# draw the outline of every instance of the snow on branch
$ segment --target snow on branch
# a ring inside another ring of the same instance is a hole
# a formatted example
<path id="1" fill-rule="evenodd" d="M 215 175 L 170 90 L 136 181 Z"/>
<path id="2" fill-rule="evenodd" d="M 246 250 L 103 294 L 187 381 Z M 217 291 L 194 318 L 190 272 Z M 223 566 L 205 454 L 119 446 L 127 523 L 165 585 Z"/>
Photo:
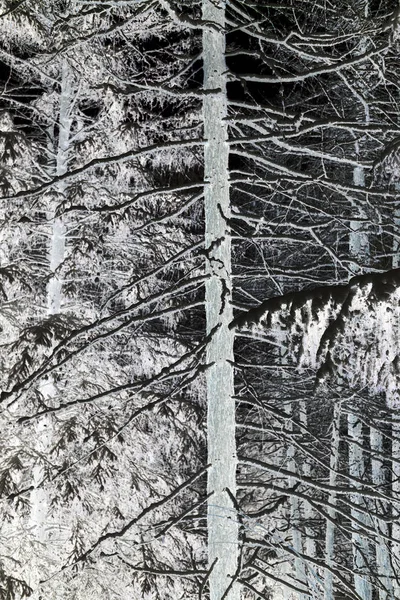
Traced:
<path id="1" fill-rule="evenodd" d="M 137 149 L 133 149 L 117 155 L 95 158 L 82 166 L 59 176 L 54 177 L 49 181 L 29 190 L 22 190 L 11 196 L 4 196 L 0 200 L 12 200 L 36 196 L 48 190 L 60 182 L 74 180 L 89 171 L 98 167 L 115 164 L 120 164 L 132 160 L 141 156 L 145 156 L 167 150 L 196 147 L 202 146 L 205 142 L 201 139 L 195 139 L 191 140 L 166 142 L 162 144 L 158 143 Z"/>
<path id="2" fill-rule="evenodd" d="M 86 550 L 77 558 L 73 564 L 67 564 L 62 567 L 61 571 L 62 571 L 81 562 L 85 562 L 92 553 L 107 540 L 123 537 L 135 525 L 141 521 L 150 514 L 154 512 L 161 507 L 175 499 L 181 492 L 185 490 L 206 473 L 209 465 L 206 465 L 185 481 L 174 488 L 171 492 L 160 499 L 153 502 L 142 510 L 140 514 L 134 517 L 125 524 L 122 528 L 107 532 L 102 535 Z"/>
<path id="3" fill-rule="evenodd" d="M 286 361 L 300 368 L 311 368 L 317 370 L 317 383 L 320 384 L 332 377 L 339 383 L 359 388 L 368 387 L 372 393 L 384 393 L 389 403 L 393 405 L 400 403 L 400 394 L 398 388 L 398 374 L 400 363 L 398 344 L 400 329 L 400 269 L 394 269 L 385 272 L 356 276 L 345 285 L 319 287 L 309 290 L 303 290 L 268 299 L 257 307 L 239 315 L 231 322 L 231 328 L 249 329 L 254 333 L 267 329 L 267 337 L 283 347 Z"/>

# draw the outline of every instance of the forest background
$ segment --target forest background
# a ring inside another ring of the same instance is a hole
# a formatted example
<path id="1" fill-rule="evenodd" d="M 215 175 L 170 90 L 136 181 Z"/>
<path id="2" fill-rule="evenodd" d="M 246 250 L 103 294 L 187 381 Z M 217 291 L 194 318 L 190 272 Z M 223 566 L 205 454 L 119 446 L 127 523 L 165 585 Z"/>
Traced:
<path id="1" fill-rule="evenodd" d="M 229 0 L 64 0 L 0 1 L 0 312 L 1 414 L 0 468 L 1 518 L 0 597 L 4 599 L 114 600 L 118 598 L 242 600 L 391 600 L 400 599 L 400 542 L 399 285 L 400 281 L 399 130 L 399 7 L 393 0 L 336 2 Z"/>

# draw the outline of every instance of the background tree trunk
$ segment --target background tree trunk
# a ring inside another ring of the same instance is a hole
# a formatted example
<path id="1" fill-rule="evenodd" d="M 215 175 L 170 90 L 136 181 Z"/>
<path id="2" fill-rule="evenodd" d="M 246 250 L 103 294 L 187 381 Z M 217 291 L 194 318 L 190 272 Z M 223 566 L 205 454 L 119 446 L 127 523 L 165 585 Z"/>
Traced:
<path id="1" fill-rule="evenodd" d="M 306 568 L 303 557 L 304 552 L 303 545 L 303 537 L 300 529 L 302 525 L 303 516 L 301 508 L 301 502 L 297 496 L 290 496 L 290 506 L 289 515 L 291 534 L 292 546 L 295 554 L 293 576 L 296 584 L 302 589 L 307 588 Z M 291 443 L 287 452 L 287 462 L 289 471 L 297 474 L 300 470 L 296 459 L 295 445 Z M 288 412 L 292 414 L 292 418 L 288 425 L 290 431 L 294 434 L 294 424 L 295 416 L 293 403 L 288 403 Z M 299 591 L 297 595 L 298 600 L 306 600 L 309 594 L 304 594 Z M 296 484 L 295 478 L 289 478 L 288 483 L 290 489 Z"/>
<path id="2" fill-rule="evenodd" d="M 48 216 L 51 226 L 50 242 L 48 255 L 49 261 L 49 279 L 47 289 L 47 302 L 46 317 L 60 314 L 62 298 L 62 282 L 58 270 L 65 258 L 65 227 L 63 219 L 56 216 L 57 208 L 65 193 L 66 186 L 64 182 L 57 183 L 55 197 L 50 202 Z M 68 63 L 64 59 L 61 70 L 58 125 L 59 129 L 58 140 L 54 137 L 54 125 L 48 132 L 49 138 L 49 162 L 51 158 L 51 153 L 56 148 L 55 164 L 50 170 L 52 176 L 60 177 L 67 172 L 71 125 L 70 111 L 72 100 L 71 78 Z M 34 489 L 31 495 L 31 508 L 30 523 L 33 529 L 35 538 L 40 545 L 38 551 L 48 553 L 45 543 L 46 539 L 47 521 L 49 506 L 49 498 L 47 492 L 42 484 L 45 476 L 42 459 L 33 469 Z M 37 426 L 37 450 L 44 457 L 49 455 L 53 437 L 50 429 L 50 420 L 42 417 Z M 40 392 L 46 405 L 52 405 L 57 392 L 52 375 L 47 380 L 42 382 L 39 387 Z M 43 565 L 39 555 L 32 563 L 32 582 L 35 587 L 43 576 Z"/>
<path id="3" fill-rule="evenodd" d="M 335 566 L 335 521 L 337 517 L 335 507 L 337 503 L 337 496 L 333 491 L 329 496 L 329 500 L 330 506 L 328 510 L 329 519 L 326 524 L 325 543 L 325 558 L 328 569 L 326 569 L 324 581 L 324 600 L 334 600 L 334 582 L 331 569 Z M 332 422 L 330 457 L 330 463 L 329 484 L 332 489 L 337 485 L 337 474 L 339 467 L 340 424 L 341 416 L 341 402 L 336 402 L 334 406 L 334 412 Z"/>
<path id="4" fill-rule="evenodd" d="M 378 579 L 383 589 L 379 589 L 379 596 L 380 600 L 390 600 L 393 596 L 392 577 L 392 572 L 390 560 L 390 553 L 387 540 L 389 536 L 389 527 L 385 521 L 375 517 L 375 528 L 377 532 L 376 543 L 376 570 L 381 575 Z M 385 489 L 386 480 L 386 476 L 382 459 L 384 452 L 382 432 L 371 426 L 370 433 L 370 437 L 372 456 L 371 463 L 372 477 L 372 481 L 378 491 Z M 376 503 L 375 511 L 379 514 L 381 512 L 387 513 L 387 503 L 382 500 Z M 380 537 L 380 533 L 386 537 Z"/>
<path id="5" fill-rule="evenodd" d="M 354 521 L 352 527 L 353 531 L 352 535 L 354 580 L 355 590 L 362 600 L 372 600 L 372 590 L 368 575 L 369 570 L 371 567 L 370 562 L 371 558 L 370 554 L 369 545 L 358 525 Z M 365 464 L 362 447 L 363 441 L 362 423 L 356 414 L 348 414 L 348 430 L 349 438 L 354 439 L 354 444 L 350 442 L 349 447 L 349 475 L 361 481 L 365 476 Z M 351 517 L 367 524 L 365 514 L 354 509 L 351 509 Z M 363 500 L 360 494 L 352 494 L 352 501 L 356 504 L 362 504 Z M 361 487 L 361 484 L 356 483 L 354 487 Z"/>

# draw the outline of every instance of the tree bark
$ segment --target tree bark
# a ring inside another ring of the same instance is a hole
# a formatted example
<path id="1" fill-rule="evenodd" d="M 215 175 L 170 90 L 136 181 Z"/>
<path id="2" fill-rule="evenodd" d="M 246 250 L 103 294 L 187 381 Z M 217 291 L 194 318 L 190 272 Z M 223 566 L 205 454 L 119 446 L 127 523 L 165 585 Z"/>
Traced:
<path id="1" fill-rule="evenodd" d="M 65 182 L 60 182 L 56 188 L 56 198 L 52 200 L 49 212 L 49 218 L 52 225 L 51 236 L 48 255 L 49 259 L 50 278 L 47 289 L 47 306 L 46 313 L 47 317 L 58 314 L 61 312 L 62 282 L 57 271 L 65 257 L 65 226 L 62 218 L 56 217 L 55 213 L 60 200 L 65 195 Z M 66 173 L 68 166 L 68 154 L 70 143 L 70 132 L 71 128 L 70 109 L 72 98 L 71 81 L 68 64 L 64 61 L 62 67 L 60 86 L 59 124 L 59 131 L 56 156 L 56 163 L 53 167 L 52 174 L 58 177 Z M 49 503 L 46 490 L 41 486 L 44 476 L 42 464 L 37 464 L 33 469 L 34 489 L 31 494 L 31 509 L 30 522 L 36 539 L 45 551 L 44 545 L 46 538 L 46 522 L 48 513 Z M 42 418 L 39 422 L 36 429 L 38 450 L 44 456 L 48 455 L 51 439 L 48 419 Z M 52 377 L 46 381 L 42 382 L 39 389 L 46 402 L 50 404 L 56 393 Z M 32 582 L 35 587 L 43 575 L 41 561 L 38 561 L 34 560 L 32 567 L 33 577 Z M 53 132 L 50 133 L 50 142 L 54 141 Z"/>
<path id="2" fill-rule="evenodd" d="M 237 457 L 236 453 L 233 354 L 234 335 L 228 324 L 232 321 L 231 240 L 229 228 L 230 210 L 228 161 L 229 157 L 227 118 L 226 65 L 225 56 L 225 0 L 203 0 L 203 19 L 211 25 L 204 28 L 203 39 L 204 89 L 206 93 L 203 106 L 205 143 L 205 242 L 207 257 L 206 310 L 207 333 L 212 335 L 207 351 L 207 362 L 210 366 L 207 371 L 208 435 L 208 461 L 209 465 L 208 488 L 208 544 L 210 575 L 210 600 L 239 600 L 240 594 L 239 584 L 232 582 L 238 567 L 238 526 L 236 513 L 232 498 L 236 496 L 236 479 Z"/>
<path id="3" fill-rule="evenodd" d="M 359 220 L 350 221 L 349 249 L 350 254 L 356 261 L 355 267 L 353 268 L 354 274 L 358 274 L 362 271 L 361 266 L 368 258 L 370 253 L 368 233 L 364 231 L 364 226 Z M 361 188 L 365 188 L 365 175 L 362 167 L 355 167 L 353 174 L 353 181 L 355 185 Z M 366 219 L 365 212 L 358 208 L 358 219 Z"/>
<path id="4" fill-rule="evenodd" d="M 293 550 L 296 555 L 294 559 L 293 570 L 293 575 L 296 583 L 303 589 L 307 589 L 306 567 L 303 558 L 303 537 L 300 528 L 302 520 L 301 502 L 297 496 L 290 496 L 290 502 L 289 517 L 291 529 L 291 537 Z M 288 469 L 292 472 L 297 473 L 299 468 L 297 463 L 294 445 L 291 443 L 287 451 L 287 459 Z M 288 403 L 288 410 L 292 415 L 292 419 L 288 424 L 289 429 L 293 432 L 294 410 L 293 403 Z M 298 600 L 306 600 L 309 594 L 304 594 L 299 591 L 297 595 Z M 289 478 L 288 484 L 291 489 L 297 481 L 293 478 Z"/>
<path id="5" fill-rule="evenodd" d="M 387 542 L 385 538 L 389 537 L 389 528 L 386 522 L 379 519 L 374 519 L 375 528 L 378 534 L 376 540 L 376 570 L 382 576 L 378 577 L 382 587 L 379 591 L 379 596 L 380 600 L 388 600 L 393 598 L 392 574 L 390 552 Z M 386 477 L 383 461 L 380 457 L 383 453 L 383 436 L 381 432 L 371 426 L 370 433 L 370 437 L 372 456 L 371 461 L 372 481 L 378 491 L 385 489 Z M 387 503 L 382 500 L 376 505 L 376 510 L 387 511 Z M 385 537 L 381 537 L 378 533 L 382 533 Z"/>
<path id="6" fill-rule="evenodd" d="M 400 425 L 397 419 L 398 412 L 392 402 L 390 407 L 395 410 L 393 412 L 394 419 L 392 427 L 392 496 L 397 499 L 400 497 L 400 465 L 398 461 L 400 460 Z M 395 516 L 392 528 L 392 537 L 393 541 L 391 545 L 391 571 L 394 575 L 392 588 L 393 598 L 400 598 L 400 576 L 398 567 L 400 555 L 400 523 L 397 517 L 398 509 L 398 504 L 391 510 L 395 511 Z M 400 211 L 396 208 L 394 212 L 395 236 L 393 242 L 393 249 L 392 268 L 400 268 L 400 244 L 398 237 L 400 230 Z M 400 192 L 400 183 L 396 182 L 395 187 Z"/>
<path id="7" fill-rule="evenodd" d="M 362 600 L 372 600 L 372 588 L 366 574 L 368 570 L 371 558 L 367 541 L 358 531 L 358 527 L 353 523 L 354 531 L 352 535 L 354 580 L 355 590 Z M 349 437 L 355 440 L 355 444 L 349 443 L 349 474 L 361 480 L 364 476 L 364 454 L 362 448 L 363 440 L 362 425 L 356 415 L 348 414 L 348 429 Z M 350 256 L 355 259 L 356 264 L 353 270 L 355 274 L 360 273 L 362 269 L 362 265 L 370 261 L 370 242 L 368 234 L 364 229 L 363 224 L 358 221 L 350 221 L 350 227 L 349 248 Z M 356 166 L 353 171 L 353 184 L 365 190 L 365 173 L 362 166 Z M 357 100 L 362 104 L 365 114 L 365 124 L 368 125 L 370 121 L 369 108 L 362 95 L 354 91 Z M 351 516 L 365 523 L 365 515 L 355 510 L 351 510 Z M 364 2 L 363 18 L 367 19 L 369 11 L 369 2 Z M 355 141 L 356 156 L 359 160 L 361 154 L 359 142 Z M 357 209 L 357 219 L 365 219 L 365 212 L 361 209 Z M 360 53 L 364 52 L 366 47 L 364 39 L 361 44 Z M 353 499 L 356 504 L 361 502 L 359 496 L 355 495 Z"/>
<path id="8" fill-rule="evenodd" d="M 59 314 L 61 310 L 61 298 L 62 282 L 57 271 L 64 260 L 65 256 L 65 226 L 62 218 L 54 216 L 59 201 L 65 194 L 65 182 L 60 182 L 57 186 L 57 199 L 51 212 L 52 224 L 52 235 L 49 254 L 50 262 L 50 270 L 51 276 L 49 282 L 47 291 L 48 315 Z M 68 65 L 64 59 L 62 67 L 59 121 L 59 133 L 56 162 L 56 176 L 60 177 L 67 172 L 68 164 L 68 153 L 70 145 L 70 133 L 71 127 L 70 108 L 72 100 L 72 94 L 71 83 Z"/>
<path id="9" fill-rule="evenodd" d="M 371 559 L 368 541 L 364 537 L 363 533 L 359 531 L 359 527 L 354 521 L 352 527 L 353 531 L 352 536 L 353 556 L 354 578 L 354 583 L 356 592 L 362 600 L 372 600 L 372 590 L 368 575 Z M 356 414 L 348 414 L 348 432 L 349 438 L 353 439 L 356 443 L 355 444 L 349 443 L 349 475 L 361 481 L 364 476 L 365 465 L 362 447 L 363 440 L 362 424 Z M 360 512 L 355 509 L 351 509 L 351 517 L 368 525 L 366 515 Z M 360 494 L 352 494 L 352 501 L 357 504 L 363 504 Z M 355 484 L 355 487 L 361 487 L 361 484 Z"/>
<path id="10" fill-rule="evenodd" d="M 331 506 L 328 510 L 329 520 L 327 520 L 325 536 L 325 559 L 328 569 L 326 569 L 324 581 L 324 600 L 334 600 L 334 583 L 332 569 L 335 563 L 335 521 L 337 517 L 335 507 L 337 503 L 337 496 L 333 491 L 329 497 L 329 502 Z M 330 457 L 330 463 L 329 484 L 333 490 L 337 483 L 337 474 L 339 467 L 340 428 L 341 414 L 341 402 L 335 402 L 332 424 L 331 442 Z"/>

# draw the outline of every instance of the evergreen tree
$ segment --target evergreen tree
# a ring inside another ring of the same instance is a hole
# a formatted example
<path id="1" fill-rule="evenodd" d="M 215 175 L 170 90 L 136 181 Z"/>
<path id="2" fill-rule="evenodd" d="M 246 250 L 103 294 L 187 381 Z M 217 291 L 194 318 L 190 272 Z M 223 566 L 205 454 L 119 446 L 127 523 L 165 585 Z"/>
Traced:
<path id="1" fill-rule="evenodd" d="M 42 593 L 65 598 L 117 597 L 128 593 L 156 598 L 209 596 L 214 600 L 246 598 L 349 598 L 371 600 L 397 597 L 398 504 L 397 323 L 397 210 L 395 205 L 398 125 L 394 89 L 397 13 L 373 4 L 266 6 L 246 1 L 161 2 L 4 4 L 1 27 L 14 33 L 0 47 L 10 78 L 3 100 L 9 133 L 26 129 L 22 145 L 32 138 L 30 153 L 3 151 L 9 183 L 3 199 L 13 218 L 4 228 L 6 266 L 20 260 L 23 269 L 5 271 L 4 420 L 10 422 L 2 469 L 9 523 L 3 529 L 4 539 L 13 540 L 9 555 L 19 556 L 28 549 L 29 565 L 4 563 L 4 583 L 12 572 L 14 594 Z M 22 245 L 9 235 L 21 232 Z M 25 304 L 18 301 L 25 284 Z M 207 442 L 203 433 L 207 408 Z M 12 537 L 16 522 L 22 533 Z"/>
<path id="2" fill-rule="evenodd" d="M 80 14 L 75 3 L 59 5 L 30 6 L 29 28 L 35 26 L 37 35 L 22 62 L 17 60 L 20 37 L 6 55 L 13 76 L 27 96 L 21 109 L 25 122 L 39 143 L 40 178 L 30 181 L 29 191 L 13 190 L 11 202 L 24 201 L 24 223 L 35 219 L 36 230 L 26 236 L 26 254 L 30 254 L 39 230 L 41 237 L 38 254 L 29 261 L 31 292 L 29 311 L 18 315 L 18 329 L 7 342 L 8 366 L 4 404 L 12 411 L 13 433 L 25 458 L 19 478 L 3 490 L 9 500 L 25 500 L 25 511 L 15 518 L 25 533 L 19 537 L 20 549 L 30 547 L 25 560 L 14 572 L 39 594 L 86 598 L 115 593 L 127 586 L 134 594 L 154 591 L 159 598 L 182 594 L 168 575 L 174 568 L 173 563 L 193 536 L 189 530 L 173 527 L 183 503 L 179 499 L 154 531 L 143 536 L 140 525 L 131 544 L 115 556 L 114 532 L 136 522 L 135 514 L 146 513 L 146 505 L 159 504 L 151 498 L 165 496 L 193 468 L 189 461 L 200 442 L 196 431 L 181 433 L 184 418 L 198 419 L 199 405 L 194 388 L 186 399 L 192 378 L 192 366 L 199 363 L 197 346 L 188 339 L 170 339 L 170 321 L 182 306 L 195 307 L 199 302 L 188 300 L 204 277 L 193 274 L 183 283 L 170 269 L 177 261 L 190 274 L 197 264 L 188 260 L 198 241 L 189 229 L 185 211 L 194 206 L 199 186 L 185 183 L 187 163 L 179 149 L 172 163 L 181 181 L 169 181 L 171 156 L 148 162 L 164 135 L 157 113 L 166 110 L 162 103 L 152 99 L 154 114 L 151 121 L 139 114 L 150 106 L 147 91 L 129 100 L 124 90 L 116 91 L 116 83 L 141 64 L 115 62 L 115 56 L 128 54 L 139 31 L 144 31 L 139 42 L 146 45 L 154 18 L 139 19 L 119 37 L 113 34 L 117 18 Z M 105 540 L 100 551 L 110 553 L 99 576 L 93 578 L 89 569 L 79 568 Z M 167 584 L 163 592 L 154 586 L 152 572 L 167 572 Z M 25 27 L 26 5 L 11 13 L 11 22 Z M 187 193 L 178 209 L 171 204 L 177 189 Z M 12 111 L 16 102 L 13 88 L 4 99 Z M 168 226 L 176 212 L 179 226 Z M 153 529 L 152 514 L 145 527 Z M 143 553 L 143 543 L 153 545 Z M 4 478 L 10 472 L 6 460 Z"/>

